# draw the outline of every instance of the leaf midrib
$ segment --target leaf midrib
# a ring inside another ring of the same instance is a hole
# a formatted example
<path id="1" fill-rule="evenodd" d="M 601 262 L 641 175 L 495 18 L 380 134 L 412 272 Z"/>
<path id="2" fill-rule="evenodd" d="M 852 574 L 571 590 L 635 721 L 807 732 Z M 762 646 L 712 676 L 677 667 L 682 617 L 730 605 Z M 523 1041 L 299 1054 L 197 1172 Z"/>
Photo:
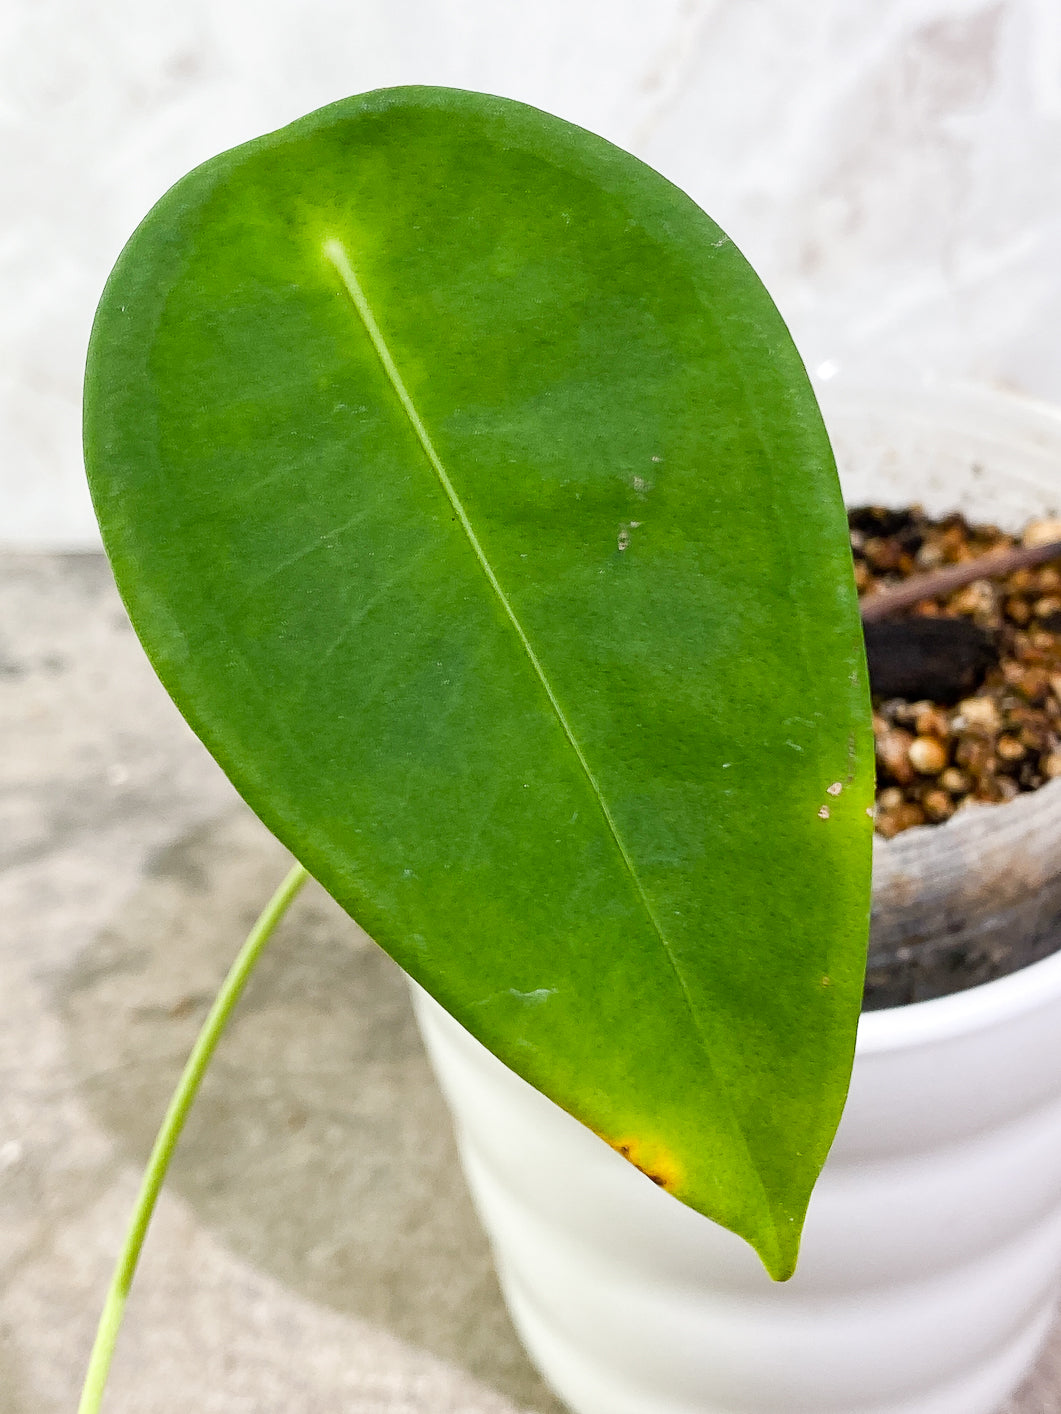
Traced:
<path id="1" fill-rule="evenodd" d="M 443 489 L 487 579 L 521 644 L 588 781 L 626 867 L 637 887 L 642 902 L 664 947 L 669 947 L 592 770 L 533 647 L 491 565 L 395 363 L 342 243 L 333 239 L 325 243 L 324 252 L 335 266 L 355 306 L 390 382 Z"/>
<path id="2" fill-rule="evenodd" d="M 322 253 L 336 270 L 358 314 L 396 396 L 468 540 L 488 582 L 520 642 L 589 785 L 624 866 L 677 981 L 720 1093 L 724 1095 L 708 1042 L 672 948 L 594 774 L 550 682 L 548 676 L 491 565 L 423 421 L 407 389 L 372 310 L 343 242 L 334 237 L 323 241 Z M 760 1178 L 742 1127 L 730 1105 L 734 1127 L 744 1143 L 751 1171 Z M 767 1213 L 772 1217 L 771 1204 L 766 1202 Z"/>

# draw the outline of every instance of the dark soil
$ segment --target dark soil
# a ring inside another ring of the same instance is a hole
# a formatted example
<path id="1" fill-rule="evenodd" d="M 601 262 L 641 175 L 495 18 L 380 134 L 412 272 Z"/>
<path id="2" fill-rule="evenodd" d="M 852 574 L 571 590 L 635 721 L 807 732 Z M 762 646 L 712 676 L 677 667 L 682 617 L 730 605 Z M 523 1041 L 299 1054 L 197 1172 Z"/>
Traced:
<path id="1" fill-rule="evenodd" d="M 981 578 L 939 599 L 923 600 L 897 617 L 866 625 L 877 752 L 876 830 L 887 839 L 915 825 L 941 823 L 972 803 L 1004 803 L 1061 775 L 1061 558 L 1034 568 L 1019 569 L 1000 579 Z M 915 507 L 905 511 L 861 506 L 848 513 L 857 584 L 863 601 L 916 574 L 967 561 L 1021 542 L 990 525 L 970 525 L 960 514 L 933 521 Z M 1061 538 L 1061 524 L 1042 521 L 1026 528 L 1025 544 Z"/>

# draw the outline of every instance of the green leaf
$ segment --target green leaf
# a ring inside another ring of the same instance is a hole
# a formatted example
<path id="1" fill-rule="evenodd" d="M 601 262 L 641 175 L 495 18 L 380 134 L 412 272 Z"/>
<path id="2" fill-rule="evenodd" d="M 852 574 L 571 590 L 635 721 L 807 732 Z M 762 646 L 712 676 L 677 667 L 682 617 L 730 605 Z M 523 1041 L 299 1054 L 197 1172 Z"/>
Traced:
<path id="1" fill-rule="evenodd" d="M 203 165 L 166 194 L 129 242 L 107 286 L 92 336 L 86 388 L 86 456 L 100 524 L 131 617 L 164 684 L 253 809 L 376 940 L 495 1053 L 680 1198 L 750 1240 L 775 1277 L 792 1272 L 805 1207 L 843 1106 L 860 1000 L 868 910 L 872 752 L 862 646 L 843 512 L 829 446 L 801 364 L 772 302 L 732 243 L 686 196 L 629 155 L 566 123 L 514 102 L 456 91 L 409 87 L 348 99 Z"/>

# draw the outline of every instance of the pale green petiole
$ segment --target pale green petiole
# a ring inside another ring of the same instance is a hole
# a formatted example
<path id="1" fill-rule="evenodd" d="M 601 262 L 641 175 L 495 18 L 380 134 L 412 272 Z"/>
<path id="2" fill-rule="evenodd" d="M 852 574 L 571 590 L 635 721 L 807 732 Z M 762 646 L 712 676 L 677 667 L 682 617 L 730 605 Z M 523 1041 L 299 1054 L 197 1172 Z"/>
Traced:
<path id="1" fill-rule="evenodd" d="M 181 1133 L 213 1053 L 264 946 L 309 875 L 300 864 L 292 868 L 258 918 L 227 975 L 195 1042 L 163 1119 L 144 1174 L 123 1245 L 109 1287 L 85 1377 L 77 1414 L 98 1414 L 129 1291 L 155 1204 Z"/>

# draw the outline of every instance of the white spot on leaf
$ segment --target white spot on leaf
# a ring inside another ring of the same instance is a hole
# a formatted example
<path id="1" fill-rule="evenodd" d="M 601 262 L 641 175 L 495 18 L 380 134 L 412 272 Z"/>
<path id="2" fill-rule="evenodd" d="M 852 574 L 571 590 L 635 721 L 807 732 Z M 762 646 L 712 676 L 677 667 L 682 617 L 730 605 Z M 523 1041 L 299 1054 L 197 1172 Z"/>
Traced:
<path id="1" fill-rule="evenodd" d="M 540 1004 L 556 993 L 556 988 L 540 988 L 527 991 L 521 991 L 515 988 L 509 988 L 509 994 L 516 999 L 527 1004 Z"/>

